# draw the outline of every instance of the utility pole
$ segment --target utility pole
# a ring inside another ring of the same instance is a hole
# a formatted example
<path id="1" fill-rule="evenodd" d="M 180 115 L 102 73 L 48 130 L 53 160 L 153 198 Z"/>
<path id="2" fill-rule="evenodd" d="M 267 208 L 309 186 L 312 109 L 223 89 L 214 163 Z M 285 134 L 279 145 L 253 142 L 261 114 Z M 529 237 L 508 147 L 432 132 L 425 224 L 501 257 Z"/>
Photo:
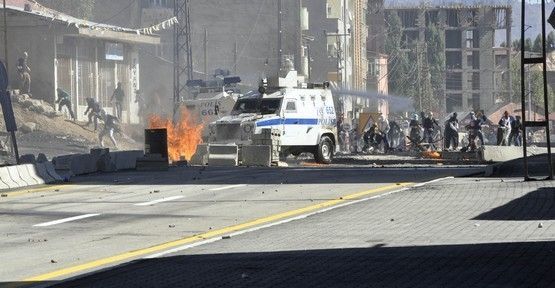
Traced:
<path id="1" fill-rule="evenodd" d="M 343 50 L 344 50 L 343 54 L 344 60 L 344 68 L 343 66 L 344 73 L 342 73 L 342 83 L 344 88 L 348 88 L 347 85 L 347 50 L 349 46 L 347 44 L 347 37 L 349 33 L 348 34 L 347 27 L 347 0 L 343 0 L 343 25 L 344 27 L 343 32 L 344 42 L 343 46 L 344 46 Z"/>
<path id="2" fill-rule="evenodd" d="M 277 14 L 278 20 L 277 24 L 278 26 L 278 71 L 281 71 L 282 65 L 283 50 L 282 49 L 282 32 L 283 34 L 282 27 L 282 0 L 278 0 L 278 16 Z"/>
<path id="3" fill-rule="evenodd" d="M 4 59 L 7 75 L 9 75 L 9 62 L 8 57 L 9 59 L 8 52 L 8 37 L 7 30 L 8 32 L 7 25 L 7 17 L 6 0 L 3 0 L 3 5 L 4 29 L 4 51 L 5 59 Z"/>
<path id="4" fill-rule="evenodd" d="M 174 0 L 174 16 L 177 18 L 178 22 L 174 27 L 174 93 L 173 97 L 174 105 L 174 119 L 181 102 L 187 92 L 187 81 L 193 79 L 193 65 L 192 56 L 191 37 L 190 14 L 190 9 L 189 0 Z"/>
<path id="5" fill-rule="evenodd" d="M 208 34 L 206 26 L 204 29 L 203 49 L 204 53 L 204 79 L 207 80 L 208 80 L 208 67 L 207 63 L 208 59 L 207 54 L 207 42 Z"/>

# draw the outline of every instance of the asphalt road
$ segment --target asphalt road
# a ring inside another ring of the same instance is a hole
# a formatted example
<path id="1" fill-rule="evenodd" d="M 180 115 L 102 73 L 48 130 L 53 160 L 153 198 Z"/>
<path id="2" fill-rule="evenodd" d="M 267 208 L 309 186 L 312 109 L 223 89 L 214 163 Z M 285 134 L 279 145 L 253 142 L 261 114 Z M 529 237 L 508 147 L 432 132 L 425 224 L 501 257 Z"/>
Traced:
<path id="1" fill-rule="evenodd" d="M 289 219 L 358 200 L 386 193 L 442 177 L 467 175 L 481 171 L 481 168 L 440 167 L 436 168 L 295 168 L 281 169 L 235 168 L 189 168 L 183 167 L 164 172 L 147 173 L 133 172 L 89 176 L 74 179 L 73 183 L 61 186 L 41 187 L 36 189 L 10 192 L 0 199 L 0 258 L 2 262 L 0 272 L 0 285 L 23 284 L 33 280 L 35 284 L 49 284 L 61 280 L 183 247 L 222 238 L 237 232 L 243 232 L 265 225 L 272 225 Z"/>

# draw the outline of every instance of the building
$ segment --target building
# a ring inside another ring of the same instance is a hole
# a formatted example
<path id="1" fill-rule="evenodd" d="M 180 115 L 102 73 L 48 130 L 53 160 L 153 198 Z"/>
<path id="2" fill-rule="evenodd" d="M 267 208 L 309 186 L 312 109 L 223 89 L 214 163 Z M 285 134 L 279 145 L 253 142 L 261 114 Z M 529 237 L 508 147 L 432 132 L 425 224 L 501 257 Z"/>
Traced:
<path id="1" fill-rule="evenodd" d="M 138 44 L 159 44 L 159 37 L 142 35 L 135 30 L 111 25 L 106 25 L 75 18 L 45 7 L 33 1 L 23 0 L 7 0 L 8 54 L 7 58 L 11 88 L 18 88 L 16 65 L 16 61 L 24 52 L 28 52 L 32 78 L 31 85 L 32 98 L 43 100 L 53 105 L 55 101 L 57 88 L 61 88 L 70 93 L 74 110 L 79 120 L 85 120 L 83 113 L 86 108 L 86 98 L 91 97 L 97 99 L 108 113 L 115 114 L 110 99 L 117 83 L 121 82 L 125 90 L 126 100 L 123 106 L 123 123 L 139 123 L 138 105 L 135 101 L 135 91 L 140 89 L 140 67 L 138 59 Z M 4 22 L 3 13 L 0 13 L 0 22 Z M 2 34 L 1 44 L 3 47 L 4 39 Z M 6 61 L 5 54 L 2 61 Z"/>
<path id="2" fill-rule="evenodd" d="M 448 112 L 468 110 L 486 110 L 493 106 L 498 99 L 509 99 L 511 95 L 511 88 L 510 61 L 511 51 L 510 47 L 500 47 L 500 43 L 511 43 L 512 11 L 511 6 L 466 6 L 455 5 L 449 6 L 428 7 L 424 6 L 414 7 L 405 6 L 385 7 L 385 13 L 397 13 L 402 23 L 403 43 L 407 49 L 417 54 L 419 47 L 425 47 L 425 30 L 428 25 L 437 25 L 445 40 L 445 52 L 446 57 L 444 87 L 443 91 L 436 91 L 445 110 L 439 112 Z"/>
<path id="3" fill-rule="evenodd" d="M 366 48 L 368 67 L 368 71 L 366 87 L 367 91 L 374 91 L 380 94 L 387 95 L 389 94 L 388 56 L 385 50 L 385 32 L 384 0 L 368 0 L 367 7 L 367 20 L 368 34 Z M 382 100 L 373 100 L 368 103 L 371 111 L 377 111 L 385 115 L 389 115 L 389 105 L 388 101 Z"/>

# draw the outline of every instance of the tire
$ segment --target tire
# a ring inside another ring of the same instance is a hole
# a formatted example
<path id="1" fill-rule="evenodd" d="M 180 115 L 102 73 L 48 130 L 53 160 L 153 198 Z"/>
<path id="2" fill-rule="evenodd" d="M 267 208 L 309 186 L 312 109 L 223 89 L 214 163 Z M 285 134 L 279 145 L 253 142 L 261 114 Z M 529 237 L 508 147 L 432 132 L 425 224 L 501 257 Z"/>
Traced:
<path id="1" fill-rule="evenodd" d="M 316 162 L 323 164 L 331 164 L 332 160 L 333 160 L 334 152 L 335 146 L 334 148 L 333 141 L 327 136 L 322 136 L 319 144 L 316 148 L 314 155 Z"/>

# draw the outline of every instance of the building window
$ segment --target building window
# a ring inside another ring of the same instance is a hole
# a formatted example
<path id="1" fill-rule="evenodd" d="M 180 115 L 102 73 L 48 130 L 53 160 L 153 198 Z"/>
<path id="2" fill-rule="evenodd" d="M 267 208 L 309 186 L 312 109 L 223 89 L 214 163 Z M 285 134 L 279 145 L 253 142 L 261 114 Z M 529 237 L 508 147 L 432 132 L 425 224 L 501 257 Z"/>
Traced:
<path id="1" fill-rule="evenodd" d="M 294 113 L 298 110 L 296 110 L 296 105 L 295 101 L 288 101 L 286 105 L 286 113 Z"/>
<path id="2" fill-rule="evenodd" d="M 472 30 L 467 30 L 466 32 L 465 30 L 466 40 L 466 48 L 474 48 L 474 31 Z"/>

